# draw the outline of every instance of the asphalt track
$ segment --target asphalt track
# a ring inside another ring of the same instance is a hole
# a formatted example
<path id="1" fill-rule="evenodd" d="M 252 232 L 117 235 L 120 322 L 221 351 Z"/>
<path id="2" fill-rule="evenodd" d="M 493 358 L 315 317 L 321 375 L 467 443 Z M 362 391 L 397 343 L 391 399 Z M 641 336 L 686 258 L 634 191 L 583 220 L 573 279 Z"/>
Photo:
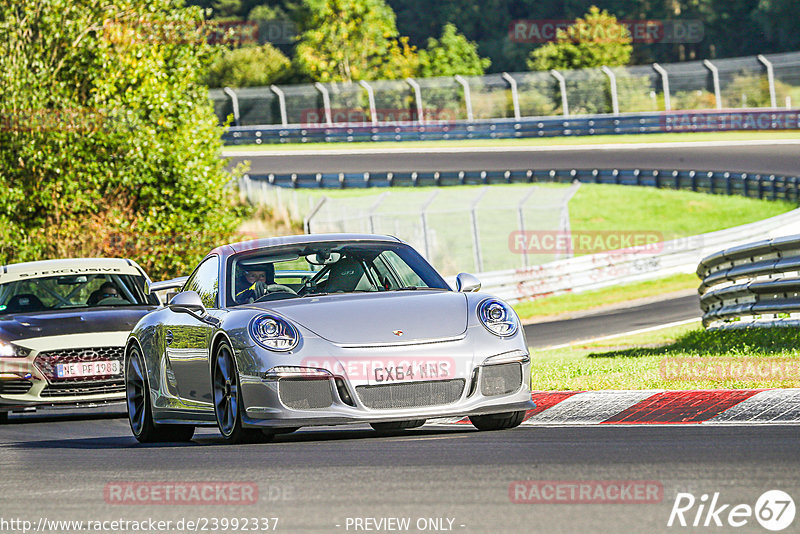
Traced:
<path id="1" fill-rule="evenodd" d="M 697 294 L 673 299 L 605 312 L 586 315 L 576 318 L 530 324 L 524 327 L 529 347 L 541 348 L 638 330 L 700 317 L 702 315 Z"/>
<path id="2" fill-rule="evenodd" d="M 367 428 L 303 430 L 265 444 L 225 446 L 212 430 L 202 430 L 190 445 L 139 446 L 131 436 L 125 419 L 117 417 L 43 418 L 34 415 L 23 422 L 12 421 L 0 429 L 0 462 L 3 478 L 1 519 L 25 518 L 35 525 L 41 520 L 166 520 L 256 517 L 279 517 L 278 532 L 355 532 L 347 518 L 409 517 L 414 525 L 419 518 L 452 518 L 454 532 L 484 533 L 575 532 L 675 532 L 666 525 L 678 492 L 689 492 L 697 498 L 719 492 L 720 503 L 753 505 L 765 490 L 778 489 L 800 498 L 798 431 L 797 426 L 661 426 L 527 427 L 508 431 L 481 433 L 469 427 L 432 427 L 382 437 Z M 583 480 L 652 481 L 664 488 L 660 500 L 645 504 L 512 504 L 508 486 L 522 480 L 579 481 Z M 178 483 L 209 481 L 254 483 L 258 488 L 257 504 L 218 505 L 106 504 L 104 493 L 108 484 L 132 481 Z M 763 532 L 752 517 L 742 532 Z M 697 506 L 686 517 L 692 522 Z"/>
<path id="3" fill-rule="evenodd" d="M 447 171 L 593 168 L 648 168 L 690 170 L 718 170 L 796 175 L 800 174 L 800 144 L 764 144 L 722 145 L 699 146 L 691 143 L 676 149 L 674 143 L 668 146 L 648 145 L 581 148 L 569 151 L 564 148 L 532 147 L 527 151 L 522 146 L 511 150 L 500 147 L 487 150 L 464 149 L 455 151 L 451 149 L 439 152 L 435 149 L 419 153 L 395 152 L 391 150 L 359 151 L 347 154 L 344 148 L 340 151 L 321 151 L 318 155 L 301 152 L 274 152 L 269 155 L 250 154 L 231 157 L 231 165 L 249 160 L 251 174 L 283 173 L 410 171 Z"/>

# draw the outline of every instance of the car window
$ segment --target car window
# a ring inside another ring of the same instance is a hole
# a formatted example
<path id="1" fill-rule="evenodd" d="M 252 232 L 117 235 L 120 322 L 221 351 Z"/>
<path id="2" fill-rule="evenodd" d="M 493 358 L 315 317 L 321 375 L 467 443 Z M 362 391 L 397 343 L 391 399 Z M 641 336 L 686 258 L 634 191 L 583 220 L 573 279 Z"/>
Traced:
<path id="1" fill-rule="evenodd" d="M 198 293 L 205 308 L 217 308 L 219 288 L 219 257 L 213 256 L 204 261 L 189 278 L 184 286 L 183 291 L 194 291 Z"/>
<path id="2" fill-rule="evenodd" d="M 127 275 L 90 273 L 83 275 L 71 275 L 28 278 L 0 285 L 0 314 L 24 313 L 57 309 L 70 309 L 105 306 L 156 305 L 155 296 L 145 295 L 145 281 L 143 277 Z"/>
<path id="3" fill-rule="evenodd" d="M 449 289 L 446 283 L 426 261 L 409 246 L 399 243 L 322 242 L 303 245 L 279 247 L 261 251 L 250 251 L 231 258 L 228 271 L 230 291 L 228 297 L 228 306 L 235 306 L 249 303 L 339 293 L 362 293 L 400 290 L 410 288 Z"/>
<path id="4" fill-rule="evenodd" d="M 393 251 L 385 251 L 378 256 L 374 263 L 377 270 L 381 272 L 382 276 L 387 277 L 391 280 L 398 282 L 400 287 L 427 287 L 425 283 L 419 275 L 404 261 Z M 395 276 L 388 277 L 389 271 Z"/>

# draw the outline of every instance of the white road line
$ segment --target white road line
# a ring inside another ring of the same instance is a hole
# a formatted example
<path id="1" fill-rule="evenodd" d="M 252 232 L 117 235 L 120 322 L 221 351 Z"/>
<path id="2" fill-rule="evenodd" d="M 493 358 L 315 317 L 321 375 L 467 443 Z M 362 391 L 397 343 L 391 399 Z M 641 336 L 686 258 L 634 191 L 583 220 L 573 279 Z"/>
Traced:
<path id="1" fill-rule="evenodd" d="M 679 326 L 702 320 L 698 317 L 690 319 L 634 330 L 617 334 L 575 341 L 557 345 L 534 349 L 537 351 L 546 350 L 552 350 L 570 347 L 572 345 L 596 342 L 621 337 L 639 334 L 672 327 Z"/>
<path id="2" fill-rule="evenodd" d="M 491 146 L 415 147 L 402 147 L 306 150 L 296 149 L 276 150 L 272 149 L 239 151 L 233 150 L 222 150 L 222 157 L 277 157 L 343 155 L 418 154 L 501 153 L 550 152 L 565 152 L 579 150 L 595 150 L 608 151 L 672 148 L 697 148 L 751 146 L 800 145 L 800 138 L 795 139 L 734 140 L 724 141 L 701 141 L 638 143 L 624 143 L 534 146 Z"/>

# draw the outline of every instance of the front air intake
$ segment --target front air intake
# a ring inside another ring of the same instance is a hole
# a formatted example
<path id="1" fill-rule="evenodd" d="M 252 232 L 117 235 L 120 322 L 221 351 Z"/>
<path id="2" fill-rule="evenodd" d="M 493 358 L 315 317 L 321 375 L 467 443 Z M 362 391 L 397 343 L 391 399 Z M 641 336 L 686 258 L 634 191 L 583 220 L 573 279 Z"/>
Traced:
<path id="1" fill-rule="evenodd" d="M 481 383 L 481 394 L 485 396 L 493 396 L 509 394 L 518 391 L 522 384 L 522 366 L 518 363 L 508 363 L 506 364 L 492 365 L 484 366 L 482 370 Z"/>
<path id="2" fill-rule="evenodd" d="M 427 381 L 382 385 L 362 386 L 356 386 L 357 393 L 362 403 L 368 408 L 377 409 L 411 408 L 451 404 L 459 400 L 465 387 L 465 379 L 455 379 L 451 380 Z"/>
<path id="3" fill-rule="evenodd" d="M 279 391 L 279 396 L 282 403 L 289 408 L 299 410 L 308 410 L 328 408 L 332 405 L 333 401 L 332 389 L 329 380 L 325 379 L 291 378 L 279 379 L 278 385 Z"/>

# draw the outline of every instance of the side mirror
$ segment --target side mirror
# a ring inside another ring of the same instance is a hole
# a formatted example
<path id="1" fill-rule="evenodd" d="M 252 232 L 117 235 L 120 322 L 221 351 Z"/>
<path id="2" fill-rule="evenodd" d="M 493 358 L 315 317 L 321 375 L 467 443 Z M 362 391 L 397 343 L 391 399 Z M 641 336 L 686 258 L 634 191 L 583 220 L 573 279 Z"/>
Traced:
<path id="1" fill-rule="evenodd" d="M 456 287 L 458 292 L 478 292 L 481 288 L 481 283 L 474 275 L 467 273 L 459 273 L 456 278 Z"/>
<path id="2" fill-rule="evenodd" d="M 204 315 L 206 310 L 198 293 L 194 291 L 184 291 L 174 296 L 169 302 L 168 306 L 173 312 L 194 314 L 199 315 Z"/>

